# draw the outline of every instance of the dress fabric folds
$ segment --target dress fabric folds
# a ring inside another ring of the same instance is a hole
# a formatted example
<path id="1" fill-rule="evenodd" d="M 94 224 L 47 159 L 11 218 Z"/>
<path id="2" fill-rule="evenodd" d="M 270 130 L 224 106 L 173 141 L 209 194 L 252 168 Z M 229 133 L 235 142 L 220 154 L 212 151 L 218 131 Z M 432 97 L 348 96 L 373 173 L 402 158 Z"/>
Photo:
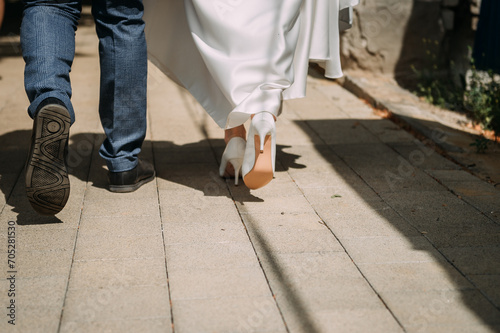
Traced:
<path id="1" fill-rule="evenodd" d="M 305 96 L 309 60 L 320 63 L 325 69 L 325 75 L 333 79 L 342 76 L 339 55 L 339 18 L 341 28 L 349 24 L 349 11 L 359 0 L 168 0 L 144 0 L 145 9 L 146 35 L 150 60 L 166 74 L 188 90 L 221 128 L 231 128 L 242 124 L 252 115 L 265 110 L 279 116 L 283 99 L 301 98 Z"/>

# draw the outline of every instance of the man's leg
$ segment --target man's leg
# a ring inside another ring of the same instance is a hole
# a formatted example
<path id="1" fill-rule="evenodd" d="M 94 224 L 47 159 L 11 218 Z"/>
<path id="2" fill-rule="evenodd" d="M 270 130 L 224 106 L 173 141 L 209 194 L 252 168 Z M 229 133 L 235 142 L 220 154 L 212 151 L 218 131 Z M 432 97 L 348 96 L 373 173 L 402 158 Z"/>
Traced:
<path id="1" fill-rule="evenodd" d="M 100 155 L 106 160 L 110 176 L 110 190 L 121 192 L 133 191 L 146 182 L 154 179 L 154 172 L 152 166 L 144 162 L 139 162 L 138 157 L 145 137 L 147 121 L 146 117 L 147 71 L 147 52 L 144 32 L 143 5 L 141 0 L 94 0 L 92 10 L 96 24 L 96 29 L 99 39 L 101 78 L 99 112 L 106 137 L 100 149 Z"/>
<path id="2" fill-rule="evenodd" d="M 81 9 L 80 1 L 57 1 L 26 0 L 21 29 L 21 42 L 25 64 L 25 87 L 30 103 L 28 113 L 34 120 L 31 146 L 26 167 L 26 187 L 28 198 L 33 208 L 40 214 L 52 215 L 58 213 L 65 205 L 69 196 L 69 182 L 65 159 L 66 154 L 70 123 L 74 122 L 74 112 L 70 101 L 71 89 L 69 75 L 75 52 L 75 32 Z"/>

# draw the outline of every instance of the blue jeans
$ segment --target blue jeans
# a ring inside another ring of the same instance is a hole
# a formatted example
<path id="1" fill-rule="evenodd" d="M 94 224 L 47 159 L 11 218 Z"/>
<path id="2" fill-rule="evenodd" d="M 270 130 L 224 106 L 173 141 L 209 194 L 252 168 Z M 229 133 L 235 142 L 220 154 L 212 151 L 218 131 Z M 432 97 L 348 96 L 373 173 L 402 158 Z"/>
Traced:
<path id="1" fill-rule="evenodd" d="M 142 0 L 93 0 L 92 9 L 99 41 L 100 66 L 101 70 L 99 113 L 106 137 L 100 149 L 100 154 L 106 161 L 109 170 L 115 172 L 131 170 L 137 165 L 137 156 L 141 150 L 146 131 L 147 52 L 144 29 Z M 69 75 L 75 54 L 75 35 L 81 11 L 81 0 L 26 0 L 21 29 L 21 43 L 25 64 L 25 88 L 31 104 L 28 109 L 29 115 L 34 118 L 41 102 L 49 97 L 57 98 L 65 104 L 70 114 L 72 123 L 75 121 L 75 113 L 70 99 L 72 93 Z"/>

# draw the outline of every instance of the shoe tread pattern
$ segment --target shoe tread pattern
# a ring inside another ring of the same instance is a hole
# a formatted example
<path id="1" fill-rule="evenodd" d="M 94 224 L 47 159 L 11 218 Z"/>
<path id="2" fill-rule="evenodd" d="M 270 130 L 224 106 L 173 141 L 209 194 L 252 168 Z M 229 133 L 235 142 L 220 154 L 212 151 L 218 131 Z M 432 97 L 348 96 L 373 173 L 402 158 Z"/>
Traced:
<path id="1" fill-rule="evenodd" d="M 26 190 L 28 198 L 33 208 L 39 213 L 45 215 L 54 215 L 61 211 L 65 205 L 69 197 L 70 187 L 65 158 L 69 134 L 70 122 L 70 117 L 68 112 L 64 107 L 57 105 L 47 105 L 39 111 L 34 121 L 32 144 L 28 158 L 26 169 Z"/>

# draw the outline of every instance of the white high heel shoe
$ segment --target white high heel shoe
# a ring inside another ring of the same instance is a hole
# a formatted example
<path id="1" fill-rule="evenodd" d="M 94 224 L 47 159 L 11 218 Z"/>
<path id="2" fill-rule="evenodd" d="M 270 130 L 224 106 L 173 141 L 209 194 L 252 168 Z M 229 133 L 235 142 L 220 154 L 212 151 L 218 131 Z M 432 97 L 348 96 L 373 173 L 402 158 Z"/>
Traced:
<path id="1" fill-rule="evenodd" d="M 246 145 L 246 141 L 240 137 L 234 137 L 229 140 L 226 146 L 222 156 L 221 161 L 219 172 L 220 176 L 224 177 L 225 172 L 228 162 L 233 166 L 235 173 L 235 185 L 238 185 L 239 177 L 239 173 L 241 169 Z"/>
<path id="2" fill-rule="evenodd" d="M 274 178 L 276 149 L 276 134 L 275 119 L 272 113 L 264 111 L 256 114 L 252 118 L 248 136 L 242 168 L 243 179 L 246 185 L 250 189 L 257 189 L 262 187 L 269 183 Z"/>

